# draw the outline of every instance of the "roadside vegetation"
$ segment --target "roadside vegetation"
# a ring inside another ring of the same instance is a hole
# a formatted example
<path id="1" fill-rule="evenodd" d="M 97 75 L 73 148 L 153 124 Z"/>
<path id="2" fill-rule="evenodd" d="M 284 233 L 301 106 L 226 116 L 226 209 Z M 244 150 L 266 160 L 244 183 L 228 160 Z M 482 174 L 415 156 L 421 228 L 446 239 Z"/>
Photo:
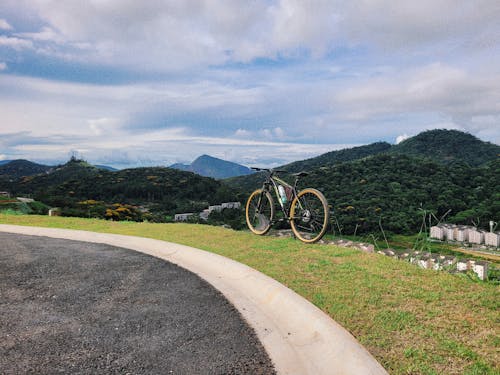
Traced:
<path id="1" fill-rule="evenodd" d="M 199 248 L 225 256 L 250 266 L 279 281 L 313 303 L 352 333 L 380 362 L 392 374 L 500 374 L 499 287 L 464 275 L 455 275 L 423 269 L 382 255 L 364 253 L 354 249 L 322 245 L 306 245 L 290 238 L 259 237 L 244 231 L 235 231 L 219 227 L 193 224 L 168 224 L 123 222 L 76 218 L 0 214 L 0 223 L 74 229 L 139 236 L 175 242 Z"/>

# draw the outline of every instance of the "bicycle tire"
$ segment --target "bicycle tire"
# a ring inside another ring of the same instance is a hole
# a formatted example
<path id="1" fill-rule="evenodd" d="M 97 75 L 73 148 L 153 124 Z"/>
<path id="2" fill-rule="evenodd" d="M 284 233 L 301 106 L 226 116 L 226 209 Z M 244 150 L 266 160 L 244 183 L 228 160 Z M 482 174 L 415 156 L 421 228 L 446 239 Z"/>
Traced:
<path id="1" fill-rule="evenodd" d="M 292 201 L 290 213 L 290 222 L 292 230 L 296 237 L 303 242 L 308 243 L 314 243 L 321 239 L 326 232 L 330 214 L 327 201 L 323 194 L 318 190 L 311 188 L 306 188 L 298 193 L 296 197 Z"/>
<path id="2" fill-rule="evenodd" d="M 272 197 L 268 191 L 263 191 L 263 189 L 257 189 L 248 198 L 245 211 L 246 220 L 248 228 L 255 234 L 259 235 L 263 235 L 267 233 L 271 227 L 271 224 L 274 217 L 274 202 Z"/>

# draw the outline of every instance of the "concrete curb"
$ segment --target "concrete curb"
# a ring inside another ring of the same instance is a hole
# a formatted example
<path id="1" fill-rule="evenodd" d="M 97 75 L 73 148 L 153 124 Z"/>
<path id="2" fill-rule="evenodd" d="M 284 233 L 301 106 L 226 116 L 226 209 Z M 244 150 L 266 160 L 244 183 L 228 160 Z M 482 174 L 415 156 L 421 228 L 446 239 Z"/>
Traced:
<path id="1" fill-rule="evenodd" d="M 42 236 L 106 244 L 130 249 L 157 257 L 178 265 L 200 276 L 221 292 L 239 311 L 254 330 L 268 353 L 279 374 L 317 375 L 324 374 L 388 374 L 383 368 L 351 334 L 312 304 L 275 280 L 245 265 L 212 253 L 178 244 L 146 238 L 72 230 L 8 225 L 0 224 L 0 231 L 28 235 Z"/>

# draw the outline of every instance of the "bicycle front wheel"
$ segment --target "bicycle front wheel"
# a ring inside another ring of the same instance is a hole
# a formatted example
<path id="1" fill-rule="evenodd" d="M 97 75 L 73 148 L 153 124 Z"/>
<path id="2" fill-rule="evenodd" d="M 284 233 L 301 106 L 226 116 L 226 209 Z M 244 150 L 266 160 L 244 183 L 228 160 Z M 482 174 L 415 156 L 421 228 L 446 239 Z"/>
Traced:
<path id="1" fill-rule="evenodd" d="M 246 206 L 246 221 L 249 228 L 252 232 L 258 235 L 264 235 L 269 231 L 274 215 L 274 203 L 272 197 L 269 192 L 262 189 L 258 189 L 252 193 L 248 199 Z"/>
<path id="2" fill-rule="evenodd" d="M 297 238 L 306 243 L 313 243 L 321 239 L 326 232 L 329 219 L 329 212 L 327 200 L 321 192 L 315 189 L 308 188 L 301 191 L 292 201 L 290 213 L 290 223 L 293 231 Z"/>

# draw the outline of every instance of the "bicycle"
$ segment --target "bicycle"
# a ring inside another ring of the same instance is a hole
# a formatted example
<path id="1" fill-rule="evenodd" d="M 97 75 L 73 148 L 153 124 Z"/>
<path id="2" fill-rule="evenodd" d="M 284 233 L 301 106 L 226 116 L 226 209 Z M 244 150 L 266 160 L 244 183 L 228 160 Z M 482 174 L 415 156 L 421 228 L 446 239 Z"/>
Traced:
<path id="1" fill-rule="evenodd" d="M 330 213 L 327 201 L 323 194 L 315 188 L 306 188 L 297 193 L 297 184 L 300 178 L 309 175 L 305 172 L 295 173 L 295 182 L 293 186 L 276 176 L 277 173 L 288 173 L 284 171 L 261 168 L 251 168 L 257 171 L 266 171 L 267 175 L 262 187 L 256 190 L 250 195 L 246 204 L 245 214 L 248 227 L 254 234 L 265 235 L 275 223 L 285 220 L 289 222 L 295 237 L 306 243 L 313 243 L 321 239 L 326 232 Z M 275 194 L 284 217 L 275 221 L 275 205 L 271 192 Z"/>

